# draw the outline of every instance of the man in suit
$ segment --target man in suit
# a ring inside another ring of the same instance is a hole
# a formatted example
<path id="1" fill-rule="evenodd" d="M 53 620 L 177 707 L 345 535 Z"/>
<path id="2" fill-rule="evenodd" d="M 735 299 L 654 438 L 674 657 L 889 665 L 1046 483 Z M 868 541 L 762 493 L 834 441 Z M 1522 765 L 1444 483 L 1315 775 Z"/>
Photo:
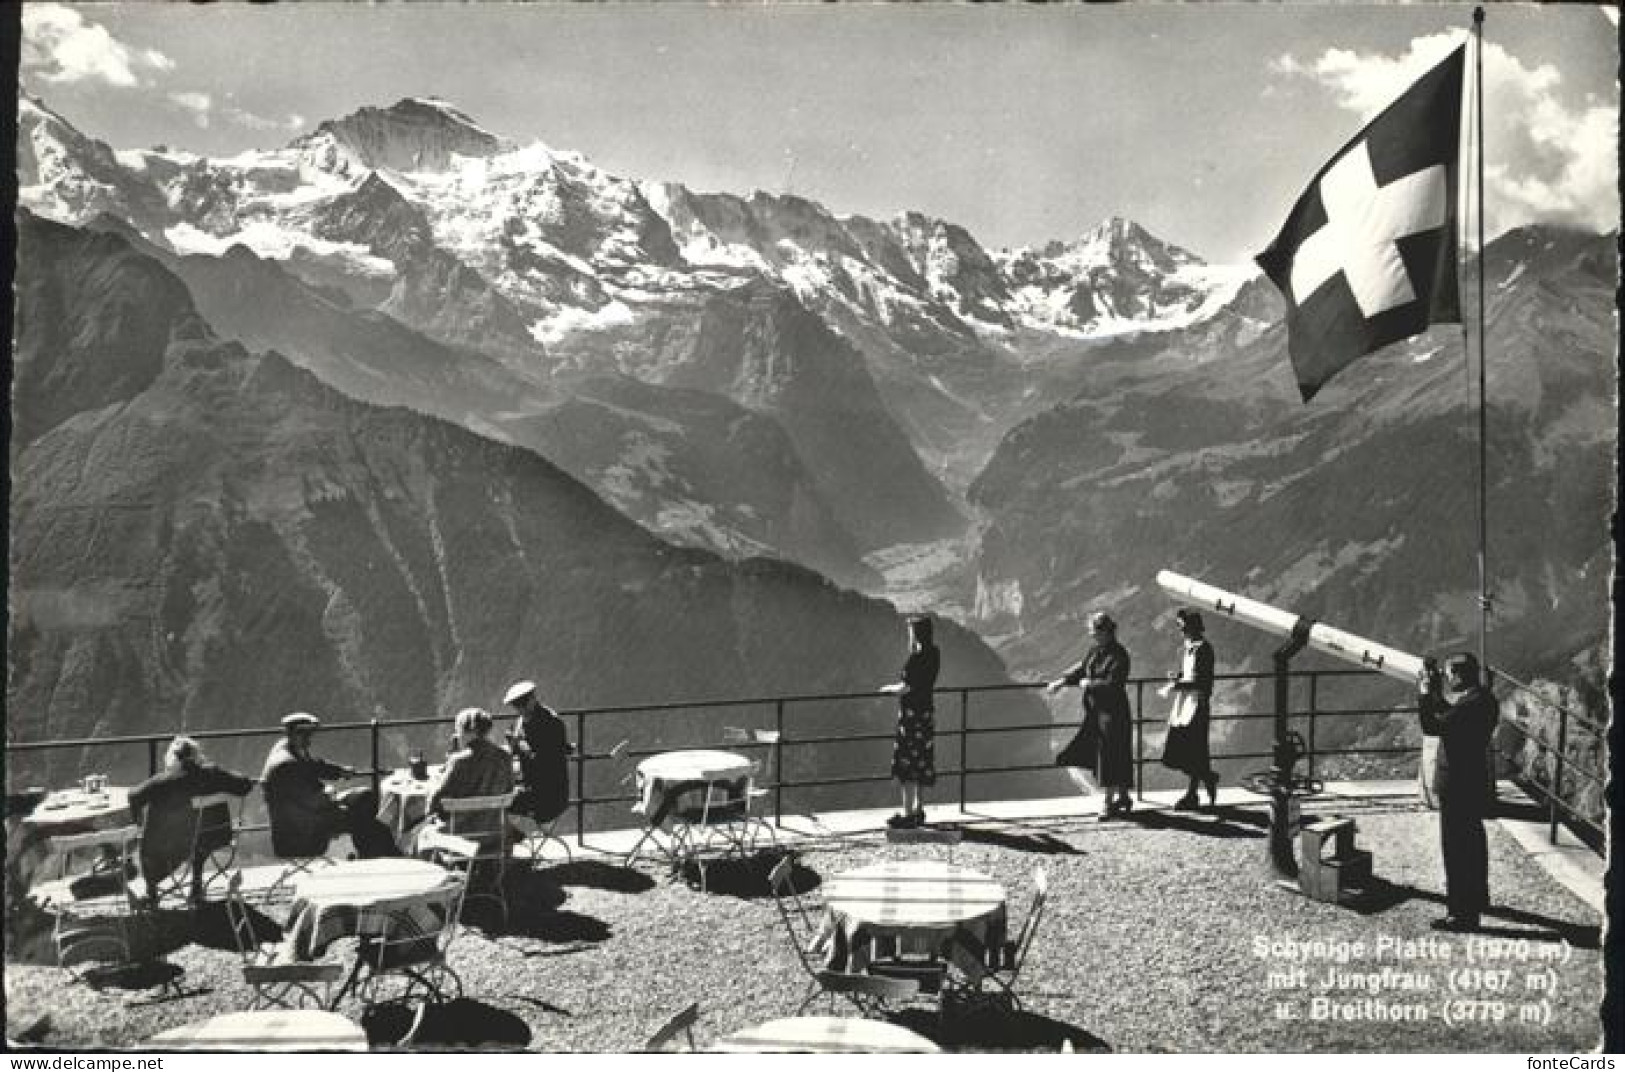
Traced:
<path id="1" fill-rule="evenodd" d="M 503 701 L 515 710 L 517 716 L 515 728 L 510 737 L 519 760 L 523 791 L 514 809 L 543 824 L 551 821 L 564 811 L 569 799 L 570 790 L 567 760 L 575 748 L 569 741 L 565 725 L 558 715 L 539 700 L 534 682 L 522 680 L 510 688 Z"/>
<path id="2" fill-rule="evenodd" d="M 488 740 L 493 723 L 492 716 L 481 708 L 465 708 L 456 715 L 454 726 L 458 749 L 449 756 L 443 776 L 429 798 L 429 814 L 444 818 L 443 800 L 498 796 L 509 793 L 514 787 L 513 758 L 509 752 Z M 481 824 L 480 813 L 460 820 L 458 834 L 494 842 L 499 833 L 494 822 Z"/>
<path id="3" fill-rule="evenodd" d="M 1469 931 L 1477 929 L 1481 914 L 1489 905 L 1487 842 L 1484 823 L 1492 804 L 1488 766 L 1488 749 L 1499 713 L 1493 694 L 1481 684 L 1479 660 L 1470 653 L 1460 653 L 1447 659 L 1442 677 L 1430 663 L 1423 673 L 1419 708 L 1423 731 L 1440 738 L 1432 782 L 1439 802 L 1441 846 L 1446 875 L 1447 916 L 1431 925 L 1438 931 Z"/>
<path id="4" fill-rule="evenodd" d="M 192 798 L 222 794 L 244 797 L 255 784 L 248 777 L 210 763 L 194 739 L 178 735 L 166 750 L 165 769 L 132 789 L 128 798 L 133 819 L 142 826 L 140 866 L 148 887 L 148 901 L 156 907 L 158 883 L 190 858 L 191 869 L 190 900 L 195 906 L 203 902 L 202 864 L 215 851 L 231 844 L 233 834 L 230 810 L 223 803 L 198 811 L 192 807 Z"/>
<path id="5" fill-rule="evenodd" d="M 350 835 L 358 857 L 390 856 L 396 852 L 390 830 L 376 819 L 376 795 L 369 789 L 353 789 L 337 795 L 330 793 L 324 782 L 357 777 L 359 771 L 327 762 L 313 754 L 312 743 L 320 721 L 310 713 L 297 712 L 282 719 L 286 737 L 269 752 L 261 778 L 269 812 L 273 850 L 279 857 L 303 857 L 324 855 L 332 838 L 344 832 Z"/>

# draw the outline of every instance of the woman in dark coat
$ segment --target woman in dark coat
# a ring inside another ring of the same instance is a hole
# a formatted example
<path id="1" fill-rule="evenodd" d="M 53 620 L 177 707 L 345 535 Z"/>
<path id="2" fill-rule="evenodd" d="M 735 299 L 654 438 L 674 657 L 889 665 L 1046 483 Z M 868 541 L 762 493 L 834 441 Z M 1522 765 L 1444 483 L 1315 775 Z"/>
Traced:
<path id="1" fill-rule="evenodd" d="M 1133 785 L 1132 736 L 1132 715 L 1125 687 L 1130 673 L 1130 656 L 1116 638 L 1116 623 L 1105 613 L 1096 613 L 1089 619 L 1093 644 L 1081 661 L 1047 685 L 1052 693 L 1066 686 L 1083 685 L 1084 722 L 1077 735 L 1056 758 L 1057 765 L 1090 769 L 1103 787 L 1104 797 L 1099 817 L 1102 821 L 1132 811 L 1133 803 L 1128 790 Z"/>
<path id="2" fill-rule="evenodd" d="M 1200 806 L 1197 791 L 1199 783 L 1206 787 L 1210 807 L 1216 805 L 1217 775 L 1211 768 L 1209 734 L 1211 712 L 1210 705 L 1215 669 L 1215 655 L 1211 644 L 1205 639 L 1203 619 L 1198 611 L 1181 608 L 1174 617 L 1183 637 L 1180 669 L 1169 673 L 1168 693 L 1176 698 L 1174 711 L 1171 715 L 1162 758 L 1163 765 L 1186 774 L 1189 780 L 1187 791 L 1174 805 L 1175 810 L 1195 810 Z"/>
<path id="3" fill-rule="evenodd" d="M 902 795 L 902 811 L 887 820 L 891 827 L 918 827 L 925 823 L 925 813 L 921 799 L 921 786 L 934 785 L 934 688 L 940 666 L 939 649 L 934 645 L 932 620 L 927 614 L 908 618 L 909 653 L 902 669 L 901 681 L 882 687 L 881 691 L 899 695 L 899 709 L 891 770 L 892 775 L 899 783 Z"/>

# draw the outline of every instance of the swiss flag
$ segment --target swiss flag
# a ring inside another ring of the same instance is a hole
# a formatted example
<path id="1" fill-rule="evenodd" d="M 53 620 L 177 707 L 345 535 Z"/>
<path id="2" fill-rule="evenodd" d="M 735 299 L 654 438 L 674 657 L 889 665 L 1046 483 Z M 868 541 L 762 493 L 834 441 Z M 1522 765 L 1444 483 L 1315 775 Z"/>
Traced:
<path id="1" fill-rule="evenodd" d="M 1458 153 L 1465 44 L 1432 69 L 1374 119 L 1323 167 L 1297 202 L 1277 237 L 1255 260 L 1285 296 L 1288 306 L 1289 352 L 1302 396 L 1306 402 L 1337 372 L 1363 355 L 1426 330 L 1433 323 L 1459 323 L 1456 223 Z"/>

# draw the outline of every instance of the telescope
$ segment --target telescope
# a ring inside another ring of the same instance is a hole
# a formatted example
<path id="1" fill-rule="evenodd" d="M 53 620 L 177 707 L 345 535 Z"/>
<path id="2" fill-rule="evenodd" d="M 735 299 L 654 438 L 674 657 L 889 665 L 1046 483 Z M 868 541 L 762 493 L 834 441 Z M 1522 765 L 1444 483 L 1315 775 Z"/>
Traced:
<path id="1" fill-rule="evenodd" d="M 1289 638 L 1302 627 L 1303 620 L 1300 616 L 1169 571 L 1159 571 L 1156 579 L 1159 586 L 1194 606 L 1209 610 L 1270 633 Z M 1320 623 L 1310 623 L 1303 640 L 1305 646 L 1364 668 L 1372 669 L 1409 684 L 1414 684 L 1425 665 L 1422 658 Z"/>
<path id="2" fill-rule="evenodd" d="M 1300 872 L 1290 841 L 1296 822 L 1297 798 L 1317 795 L 1324 788 L 1316 778 L 1295 774 L 1293 768 L 1308 752 L 1300 734 L 1288 730 L 1290 660 L 1306 647 L 1413 685 L 1426 666 L 1420 657 L 1166 570 L 1157 573 L 1157 585 L 1191 606 L 1204 609 L 1287 639 L 1274 653 L 1275 731 L 1274 762 L 1270 770 L 1244 777 L 1242 786 L 1271 799 L 1268 853 L 1271 869 L 1280 880 L 1297 879 Z M 1424 769 L 1429 765 L 1424 740 Z"/>

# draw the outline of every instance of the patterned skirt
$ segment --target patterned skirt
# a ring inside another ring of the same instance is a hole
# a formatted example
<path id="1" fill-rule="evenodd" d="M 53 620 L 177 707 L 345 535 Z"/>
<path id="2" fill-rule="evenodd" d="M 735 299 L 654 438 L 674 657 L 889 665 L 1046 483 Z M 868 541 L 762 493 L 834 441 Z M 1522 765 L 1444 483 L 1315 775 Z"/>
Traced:
<path id="1" fill-rule="evenodd" d="M 898 716 L 891 768 L 891 776 L 900 781 L 929 786 L 935 784 L 934 753 L 934 714 L 931 710 L 915 711 L 900 707 Z"/>

